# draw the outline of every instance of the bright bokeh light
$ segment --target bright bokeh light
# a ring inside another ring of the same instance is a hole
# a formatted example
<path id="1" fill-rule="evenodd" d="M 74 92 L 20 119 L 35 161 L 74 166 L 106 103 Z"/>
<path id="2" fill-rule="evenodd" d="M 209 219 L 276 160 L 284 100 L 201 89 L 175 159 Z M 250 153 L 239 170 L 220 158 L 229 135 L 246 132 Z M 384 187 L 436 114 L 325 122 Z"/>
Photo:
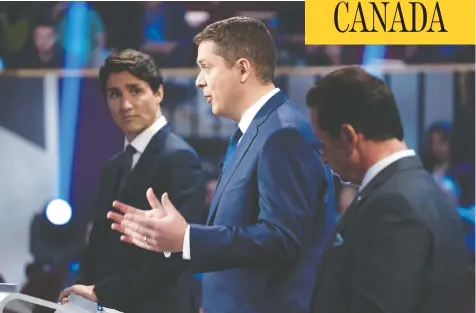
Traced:
<path id="1" fill-rule="evenodd" d="M 46 209 L 46 217 L 52 224 L 57 225 L 65 225 L 71 220 L 72 216 L 72 210 L 70 205 L 65 201 L 61 199 L 55 199 L 49 203 Z"/>

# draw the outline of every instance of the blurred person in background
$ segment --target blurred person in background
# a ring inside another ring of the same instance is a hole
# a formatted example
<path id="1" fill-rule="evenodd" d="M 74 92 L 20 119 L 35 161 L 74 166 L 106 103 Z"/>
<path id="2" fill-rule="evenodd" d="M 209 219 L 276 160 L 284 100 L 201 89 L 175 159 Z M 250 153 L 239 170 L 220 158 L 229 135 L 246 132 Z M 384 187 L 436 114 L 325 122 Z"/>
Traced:
<path id="1" fill-rule="evenodd" d="M 156 1 L 149 1 L 144 3 L 146 8 L 144 22 L 144 32 L 143 36 L 144 40 L 141 50 L 150 54 L 155 58 L 158 64 L 169 67 L 182 67 L 193 66 L 195 62 L 194 58 L 195 56 L 196 48 L 193 42 L 194 31 L 185 19 L 186 9 L 182 3 L 178 2 Z"/>
<path id="2" fill-rule="evenodd" d="M 469 162 L 458 162 L 454 154 L 453 135 L 453 130 L 450 122 L 441 121 L 433 124 L 427 129 L 427 141 L 426 150 L 422 157 L 425 168 L 434 178 L 438 182 L 442 189 L 446 191 L 451 199 L 455 202 L 455 206 L 468 207 L 474 204 L 474 178 L 474 168 Z"/>
<path id="3" fill-rule="evenodd" d="M 66 53 L 69 53 L 79 60 L 83 60 L 83 66 L 95 68 L 101 66 L 110 52 L 106 47 L 106 35 L 104 22 L 99 14 L 92 8 L 91 3 L 85 2 L 77 5 L 77 7 L 84 6 L 85 14 L 85 20 L 81 23 L 81 27 L 86 28 L 86 38 L 72 38 L 73 34 L 68 32 L 68 19 L 70 19 L 71 8 L 76 4 L 66 1 L 59 1 L 52 9 L 51 13 L 56 23 L 55 27 L 58 34 L 58 42 Z M 76 44 L 80 42 L 83 44 Z"/>
<path id="4" fill-rule="evenodd" d="M 336 45 L 306 45 L 306 64 L 310 66 L 335 66 L 343 64 L 343 57 L 342 53 L 343 51 L 342 46 Z"/>
<path id="5" fill-rule="evenodd" d="M 31 2 L 26 5 L 20 2 L 10 2 L 2 1 L 0 4 L 0 56 L 4 61 L 6 66 L 8 67 L 8 61 L 20 51 L 27 43 L 30 37 L 35 17 L 37 13 L 37 10 L 41 4 Z"/>
<path id="6" fill-rule="evenodd" d="M 125 135 L 124 149 L 107 162 L 102 172 L 100 185 L 94 209 L 95 218 L 89 239 L 89 244 L 80 263 L 79 277 L 75 285 L 65 290 L 59 298 L 64 304 L 69 294 L 74 293 L 96 302 L 103 306 L 127 313 L 173 312 L 182 313 L 199 311 L 197 305 L 191 301 L 193 277 L 191 272 L 181 270 L 179 280 L 165 287 L 161 285 L 160 277 L 169 270 L 176 260 L 166 260 L 164 254 L 158 255 L 127 244 L 120 241 L 120 235 L 111 229 L 111 222 L 105 217 L 115 199 L 132 203 L 146 210 L 150 209 L 147 199 L 155 192 L 160 193 L 168 192 L 182 214 L 196 223 L 204 223 L 203 208 L 205 197 L 205 187 L 203 174 L 197 154 L 184 140 L 173 133 L 169 124 L 161 112 L 161 104 L 164 94 L 162 74 L 150 56 L 134 50 L 126 50 L 110 55 L 99 73 L 100 85 L 105 94 L 112 118 Z"/>
<path id="7" fill-rule="evenodd" d="M 68 267 L 65 265 L 58 265 L 52 266 L 34 261 L 26 265 L 25 272 L 27 279 L 26 283 L 21 287 L 20 293 L 52 302 L 57 302 L 58 295 L 60 294 L 64 281 L 68 274 Z"/>
<path id="8" fill-rule="evenodd" d="M 7 68 L 16 69 L 57 69 L 62 68 L 64 54 L 57 42 L 57 35 L 54 26 L 53 20 L 46 16 L 40 16 L 36 22 L 31 34 L 31 39 L 12 59 Z"/>

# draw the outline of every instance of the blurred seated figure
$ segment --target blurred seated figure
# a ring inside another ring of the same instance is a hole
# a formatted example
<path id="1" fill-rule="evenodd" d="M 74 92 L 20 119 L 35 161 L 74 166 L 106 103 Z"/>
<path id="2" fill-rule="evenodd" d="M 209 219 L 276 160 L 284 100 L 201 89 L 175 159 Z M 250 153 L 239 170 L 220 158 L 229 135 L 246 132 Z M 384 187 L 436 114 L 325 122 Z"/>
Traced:
<path id="1" fill-rule="evenodd" d="M 60 1 L 52 8 L 52 14 L 55 20 L 56 28 L 58 35 L 58 41 L 61 47 L 68 53 L 74 56 L 78 60 L 82 60 L 82 66 L 92 68 L 99 68 L 110 53 L 106 48 L 106 36 L 104 23 L 100 15 L 92 8 L 90 3 L 84 2 L 79 2 L 75 3 L 66 1 Z M 71 19 L 71 10 L 76 11 L 72 14 L 84 15 L 83 33 L 79 30 L 72 35 L 69 31 L 68 19 Z M 77 41 L 81 41 L 81 45 L 77 44 Z M 75 35 L 75 39 L 70 37 Z M 86 35 L 86 38 L 81 37 Z"/>
<path id="2" fill-rule="evenodd" d="M 310 66 L 337 66 L 343 64 L 343 51 L 342 46 L 338 45 L 310 45 L 306 47 L 306 64 Z"/>
<path id="3" fill-rule="evenodd" d="M 175 2 L 151 1 L 145 3 L 146 8 L 145 12 L 143 42 L 141 50 L 154 56 L 161 67 L 175 67 L 180 66 L 184 67 L 193 65 L 195 64 L 194 55 L 195 47 L 192 42 L 194 34 L 193 30 L 186 21 L 185 17 L 186 9 L 181 3 Z"/>
<path id="4" fill-rule="evenodd" d="M 447 122 L 436 122 L 430 126 L 427 132 L 427 147 L 422 159 L 425 167 L 433 176 L 439 184 L 447 193 L 451 201 L 455 201 L 455 206 L 469 207 L 474 204 L 474 167 L 467 162 L 456 162 L 453 150 L 453 133 L 451 123 Z"/>
<path id="5" fill-rule="evenodd" d="M 31 39 L 12 59 L 5 67 L 12 69 L 53 69 L 62 68 L 63 62 L 63 51 L 57 43 L 57 35 L 54 26 L 53 21 L 46 17 L 37 21 L 35 26 L 32 31 L 31 35 Z"/>
<path id="6" fill-rule="evenodd" d="M 409 45 L 405 46 L 403 59 L 406 64 L 426 64 L 437 63 L 441 61 L 441 57 L 438 51 L 437 47 L 429 45 Z"/>
<path id="7" fill-rule="evenodd" d="M 26 271 L 27 281 L 25 285 L 21 288 L 20 293 L 38 298 L 52 302 L 57 302 L 58 296 L 62 289 L 63 283 L 67 273 L 67 267 L 59 265 L 53 266 L 48 266 L 41 263 L 34 262 L 27 265 L 25 271 Z"/>

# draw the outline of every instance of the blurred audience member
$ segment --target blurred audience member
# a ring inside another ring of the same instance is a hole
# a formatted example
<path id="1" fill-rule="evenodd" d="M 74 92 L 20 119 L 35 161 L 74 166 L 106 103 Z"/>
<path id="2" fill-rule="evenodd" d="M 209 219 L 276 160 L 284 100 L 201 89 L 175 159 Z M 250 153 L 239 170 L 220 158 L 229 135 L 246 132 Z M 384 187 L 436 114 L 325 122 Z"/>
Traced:
<path id="1" fill-rule="evenodd" d="M 6 282 L 3 276 L 3 275 L 0 274 L 0 283 L 5 283 Z"/>
<path id="2" fill-rule="evenodd" d="M 453 63 L 475 63 L 475 46 L 473 45 L 464 45 L 462 46 L 456 46 L 452 49 L 447 58 L 447 61 Z"/>
<path id="3" fill-rule="evenodd" d="M 436 63 L 441 61 L 441 57 L 438 52 L 437 48 L 433 46 L 421 45 L 409 45 L 405 47 L 403 61 L 408 64 L 423 64 Z"/>
<path id="4" fill-rule="evenodd" d="M 63 61 L 63 54 L 61 49 L 57 44 L 57 37 L 52 20 L 46 17 L 38 20 L 32 32 L 32 40 L 26 45 L 23 48 L 19 53 L 12 58 L 12 62 L 7 67 L 16 69 L 21 68 L 31 69 L 40 68 L 46 69 L 53 68 L 61 68 Z"/>
<path id="5" fill-rule="evenodd" d="M 102 65 L 109 54 L 109 52 L 106 48 L 106 40 L 105 27 L 100 15 L 86 2 L 80 5 L 85 5 L 86 13 L 86 19 L 82 27 L 86 27 L 87 39 L 83 40 L 85 38 L 71 38 L 71 34 L 68 33 L 68 15 L 73 4 L 71 4 L 67 1 L 60 1 L 53 7 L 52 14 L 56 21 L 56 26 L 58 34 L 58 39 L 59 43 L 67 53 L 71 53 L 76 57 L 85 61 L 84 65 L 87 67 L 98 67 Z M 81 41 L 83 45 L 78 45 L 75 41 Z"/>
<path id="6" fill-rule="evenodd" d="M 448 194 L 451 200 L 457 198 L 456 204 L 460 206 L 468 207 L 474 204 L 474 169 L 472 165 L 466 162 L 456 162 L 453 153 L 452 135 L 453 137 L 452 127 L 449 122 L 437 122 L 429 127 L 427 134 L 428 145 L 423 159 L 425 167 L 433 176 L 440 185 Z"/>
<path id="7" fill-rule="evenodd" d="M 0 2 L 0 56 L 5 60 L 7 60 L 18 52 L 24 47 L 28 40 L 31 24 L 32 14 L 31 5 L 27 6 L 18 2 Z"/>
<path id="8" fill-rule="evenodd" d="M 40 263 L 34 262 L 27 265 L 25 271 L 26 271 L 27 281 L 20 291 L 20 293 L 52 302 L 56 302 L 59 294 L 62 288 L 63 282 L 68 270 L 66 266 L 47 266 Z"/>
<path id="9" fill-rule="evenodd" d="M 188 24 L 185 19 L 186 8 L 181 3 L 175 2 L 151 1 L 145 3 L 146 11 L 144 25 L 144 43 L 142 49 L 146 52 L 152 54 L 157 61 L 162 66 L 188 66 L 195 64 L 194 53 L 196 49 L 193 40 L 194 33 L 192 28 Z"/>
<path id="10" fill-rule="evenodd" d="M 342 55 L 342 46 L 336 45 L 318 45 L 316 46 L 310 45 L 306 47 L 306 64 L 310 66 L 334 66 L 343 64 Z"/>

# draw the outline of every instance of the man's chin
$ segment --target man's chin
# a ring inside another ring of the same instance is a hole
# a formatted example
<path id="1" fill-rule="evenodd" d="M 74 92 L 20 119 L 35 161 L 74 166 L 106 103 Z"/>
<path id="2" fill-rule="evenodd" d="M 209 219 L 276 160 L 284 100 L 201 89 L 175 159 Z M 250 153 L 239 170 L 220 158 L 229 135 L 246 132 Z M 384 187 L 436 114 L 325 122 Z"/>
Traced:
<path id="1" fill-rule="evenodd" d="M 216 105 L 212 105 L 212 113 L 217 116 L 221 116 L 220 114 L 220 110 Z"/>
<path id="2" fill-rule="evenodd" d="M 129 137 L 130 136 L 135 137 L 139 134 L 145 129 L 142 127 L 136 126 L 138 127 L 129 127 L 131 126 L 122 129 L 125 135 Z"/>

